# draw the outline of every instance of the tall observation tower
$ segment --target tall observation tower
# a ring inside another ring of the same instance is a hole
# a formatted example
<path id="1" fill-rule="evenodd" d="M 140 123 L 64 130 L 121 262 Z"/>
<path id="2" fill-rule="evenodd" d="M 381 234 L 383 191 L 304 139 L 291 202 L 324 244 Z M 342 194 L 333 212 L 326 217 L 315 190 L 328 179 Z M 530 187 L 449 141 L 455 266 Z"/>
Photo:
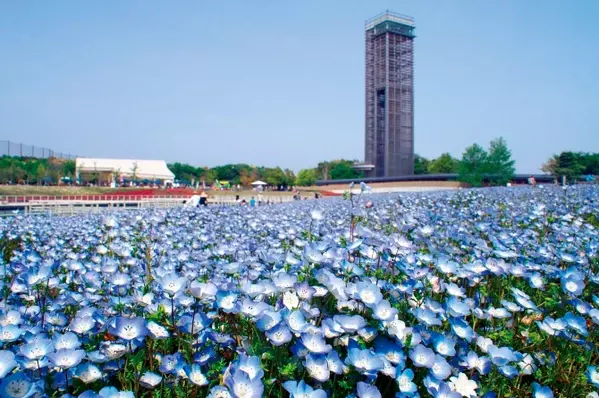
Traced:
<path id="1" fill-rule="evenodd" d="M 413 44 L 415 27 L 413 18 L 388 11 L 366 22 L 365 31 L 366 52 L 365 85 L 365 163 L 375 167 L 367 172 L 369 177 L 380 177 L 410 175 L 414 172 L 414 96 L 413 61 Z"/>

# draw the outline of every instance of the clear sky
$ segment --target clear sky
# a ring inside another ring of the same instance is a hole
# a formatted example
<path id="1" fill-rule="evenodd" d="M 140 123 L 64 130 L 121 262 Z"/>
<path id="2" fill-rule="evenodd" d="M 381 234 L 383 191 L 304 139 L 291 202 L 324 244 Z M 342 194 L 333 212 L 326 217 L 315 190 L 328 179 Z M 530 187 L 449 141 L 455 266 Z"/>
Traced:
<path id="1" fill-rule="evenodd" d="M 245 163 L 294 168 L 315 167 L 317 161 L 338 158 L 364 158 L 364 21 L 387 9 L 412 16 L 416 19 L 415 64 L 415 152 L 430 158 L 446 151 L 460 158 L 464 148 L 476 141 L 486 147 L 491 139 L 503 135 L 511 146 L 519 172 L 535 172 L 549 156 L 562 150 L 599 151 L 599 0 L 500 0 L 424 0 L 400 1 L 366 0 L 325 0 L 95 1 L 0 1 L 0 138 L 88 156 L 163 159 L 210 166 L 227 163 Z"/>

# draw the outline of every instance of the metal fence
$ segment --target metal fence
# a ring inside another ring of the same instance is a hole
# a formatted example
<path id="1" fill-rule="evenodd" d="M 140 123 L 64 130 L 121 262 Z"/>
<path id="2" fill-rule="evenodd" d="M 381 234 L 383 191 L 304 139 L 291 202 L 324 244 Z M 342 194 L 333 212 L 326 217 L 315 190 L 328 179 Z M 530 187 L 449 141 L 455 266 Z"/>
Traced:
<path id="1" fill-rule="evenodd" d="M 44 158 L 59 158 L 64 159 L 73 160 L 78 156 L 73 154 L 61 152 L 57 152 L 52 149 L 23 144 L 24 143 L 17 143 L 5 140 L 0 140 L 0 156 L 16 156 L 21 157 Z"/>

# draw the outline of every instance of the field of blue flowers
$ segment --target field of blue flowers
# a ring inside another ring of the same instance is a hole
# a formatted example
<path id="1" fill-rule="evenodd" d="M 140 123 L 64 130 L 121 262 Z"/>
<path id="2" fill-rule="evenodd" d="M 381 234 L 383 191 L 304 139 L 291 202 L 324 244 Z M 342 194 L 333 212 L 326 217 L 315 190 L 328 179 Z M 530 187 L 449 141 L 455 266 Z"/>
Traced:
<path id="1" fill-rule="evenodd" d="M 374 195 L 366 192 L 337 199 L 299 202 L 255 208 L 244 207 L 156 209 L 70 217 L 19 216 L 0 220 L 1 273 L 0 340 L 0 397 L 36 397 L 324 397 L 599 397 L 599 358 L 599 187 L 502 188 L 419 194 Z"/>

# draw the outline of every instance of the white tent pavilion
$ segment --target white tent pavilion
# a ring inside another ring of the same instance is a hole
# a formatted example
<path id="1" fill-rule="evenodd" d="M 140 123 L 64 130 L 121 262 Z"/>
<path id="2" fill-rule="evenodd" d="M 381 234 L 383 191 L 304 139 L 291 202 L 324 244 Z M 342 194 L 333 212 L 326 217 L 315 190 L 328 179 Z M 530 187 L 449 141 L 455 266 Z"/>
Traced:
<path id="1" fill-rule="evenodd" d="M 256 181 L 251 183 L 251 185 L 256 186 L 263 186 L 268 185 L 267 183 L 259 180 Z"/>
<path id="2" fill-rule="evenodd" d="M 90 158 L 76 158 L 76 172 L 77 178 L 85 176 L 89 178 L 92 174 L 97 180 L 112 183 L 116 183 L 115 179 L 122 179 L 122 178 L 143 180 L 160 181 L 164 184 L 174 182 L 174 175 L 168 168 L 165 160 L 140 160 L 118 159 Z"/>

